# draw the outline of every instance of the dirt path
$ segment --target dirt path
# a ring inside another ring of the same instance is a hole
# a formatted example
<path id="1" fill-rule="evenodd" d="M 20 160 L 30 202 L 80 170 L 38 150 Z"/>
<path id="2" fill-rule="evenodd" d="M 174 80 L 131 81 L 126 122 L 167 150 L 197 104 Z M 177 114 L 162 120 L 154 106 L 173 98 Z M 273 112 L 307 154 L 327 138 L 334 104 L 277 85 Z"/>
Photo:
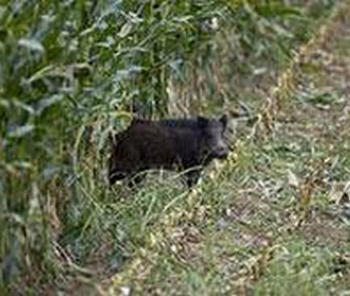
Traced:
<path id="1" fill-rule="evenodd" d="M 294 63 L 285 73 L 266 108 L 262 110 L 261 120 L 249 137 L 243 136 L 236 142 L 236 150 L 230 161 L 215 171 L 215 181 L 200 187 L 185 196 L 180 195 L 178 199 L 186 199 L 185 206 L 177 206 L 175 202 L 165 206 L 163 213 L 151 232 L 146 246 L 139 249 L 121 272 L 99 284 L 101 294 L 146 295 L 337 295 L 350 292 L 350 201 L 350 4 L 344 1 L 343 5 L 313 40 L 302 51 Z M 272 129 L 261 128 L 264 124 Z"/>

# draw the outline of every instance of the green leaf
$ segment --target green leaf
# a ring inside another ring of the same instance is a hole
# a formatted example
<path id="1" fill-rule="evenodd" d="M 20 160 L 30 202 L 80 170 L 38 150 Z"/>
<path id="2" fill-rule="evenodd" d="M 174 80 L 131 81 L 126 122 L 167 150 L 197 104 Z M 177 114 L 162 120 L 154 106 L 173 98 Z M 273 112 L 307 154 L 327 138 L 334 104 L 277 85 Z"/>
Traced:
<path id="1" fill-rule="evenodd" d="M 34 125 L 29 124 L 27 125 L 21 126 L 13 128 L 9 133 L 8 131 L 8 137 L 13 138 L 19 138 L 24 136 L 29 133 L 30 133 L 35 129 Z"/>
<path id="2" fill-rule="evenodd" d="M 39 41 L 32 39 L 21 39 L 18 41 L 18 45 L 22 47 L 24 47 L 30 50 L 38 52 L 43 54 L 45 52 L 45 48 L 44 47 Z"/>

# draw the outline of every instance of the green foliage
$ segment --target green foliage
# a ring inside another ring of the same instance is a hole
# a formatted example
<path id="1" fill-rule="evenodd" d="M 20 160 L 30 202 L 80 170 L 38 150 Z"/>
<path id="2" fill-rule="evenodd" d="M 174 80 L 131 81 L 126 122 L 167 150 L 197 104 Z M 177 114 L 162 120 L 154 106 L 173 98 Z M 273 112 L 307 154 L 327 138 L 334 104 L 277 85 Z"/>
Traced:
<path id="1" fill-rule="evenodd" d="M 254 287 L 254 295 L 327 295 L 334 284 L 335 278 L 329 275 L 335 267 L 332 261 L 333 251 L 326 248 L 308 246 L 295 237 L 294 240 L 287 243 L 285 247 L 278 252 L 269 267 L 266 275 L 263 280 Z"/>
<path id="2" fill-rule="evenodd" d="M 285 1 L 162 1 L 158 0 L 128 1 L 116 0 L 90 1 L 37 1 L 16 0 L 0 2 L 0 225 L 0 253 L 2 273 L 0 284 L 7 288 L 17 277 L 27 279 L 26 286 L 55 286 L 62 283 L 57 271 L 63 271 L 65 266 L 61 261 L 84 265 L 89 263 L 89 256 L 99 250 L 101 241 L 109 250 L 101 252 L 107 259 L 128 257 L 138 247 L 146 242 L 151 228 L 163 215 L 163 211 L 182 199 L 184 189 L 154 183 L 135 194 L 121 190 L 116 192 L 109 189 L 105 180 L 107 147 L 107 135 L 110 130 L 123 128 L 134 112 L 147 117 L 158 117 L 167 115 L 168 98 L 167 83 L 172 76 L 186 80 L 185 70 L 193 65 L 201 67 L 214 56 L 213 39 L 218 31 L 230 34 L 233 26 L 243 54 L 260 59 L 274 53 L 277 61 L 281 51 L 291 55 L 284 41 L 300 41 L 309 30 L 289 31 L 297 21 L 303 20 L 303 25 L 311 26 L 312 20 L 307 18 L 308 10 L 301 5 L 291 6 Z M 237 65 L 238 72 L 243 74 L 248 67 L 248 60 Z M 250 154 L 246 152 L 241 167 L 250 166 Z M 202 285 L 194 272 L 190 279 L 194 286 Z M 319 6 L 322 13 L 332 6 L 328 5 Z M 236 57 L 233 51 L 229 59 L 233 63 Z M 225 41 L 230 42 L 230 36 Z"/>

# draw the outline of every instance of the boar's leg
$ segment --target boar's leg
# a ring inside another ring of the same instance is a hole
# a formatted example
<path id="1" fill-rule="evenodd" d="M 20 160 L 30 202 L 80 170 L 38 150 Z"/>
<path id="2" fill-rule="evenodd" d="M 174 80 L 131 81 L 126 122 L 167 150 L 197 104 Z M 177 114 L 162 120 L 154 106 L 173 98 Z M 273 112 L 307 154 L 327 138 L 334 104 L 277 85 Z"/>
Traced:
<path id="1" fill-rule="evenodd" d="M 186 173 L 185 175 L 188 187 L 190 188 L 197 184 L 199 178 L 201 173 L 201 170 L 197 169 L 195 169 Z"/>
<path id="2" fill-rule="evenodd" d="M 111 186 L 118 181 L 125 179 L 127 176 L 128 175 L 124 172 L 111 172 L 109 175 L 109 185 Z"/>
<path id="3" fill-rule="evenodd" d="M 133 188 L 136 184 L 136 186 L 140 184 L 144 179 L 145 177 L 145 173 L 138 173 L 130 175 L 128 185 L 128 187 Z"/>

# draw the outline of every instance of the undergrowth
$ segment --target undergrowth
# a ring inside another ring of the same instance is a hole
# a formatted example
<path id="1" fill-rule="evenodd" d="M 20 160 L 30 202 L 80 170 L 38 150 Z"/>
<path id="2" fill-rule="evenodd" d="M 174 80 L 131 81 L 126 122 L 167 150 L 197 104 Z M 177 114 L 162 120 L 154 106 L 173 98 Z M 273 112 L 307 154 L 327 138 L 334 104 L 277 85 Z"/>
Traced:
<path id="1" fill-rule="evenodd" d="M 303 175 L 304 163 L 300 163 L 299 154 L 316 148 L 308 142 L 261 142 L 247 141 L 247 134 L 252 135 L 250 119 L 257 115 L 266 102 L 265 95 L 301 45 L 307 43 L 332 12 L 333 1 L 240 1 L 37 1 L 15 0 L 0 3 L 0 223 L 1 293 L 33 295 L 61 292 L 84 295 L 87 290 L 98 294 L 128 292 L 161 294 L 165 291 L 181 295 L 229 293 L 233 291 L 252 291 L 252 283 L 257 294 L 281 294 L 292 289 L 296 293 L 319 292 L 329 284 L 328 278 L 321 280 L 325 269 L 337 266 L 332 251 L 315 246 L 308 248 L 302 240 L 284 241 L 276 250 L 265 277 L 261 279 L 258 271 L 252 271 L 256 278 L 247 284 L 246 278 L 232 275 L 264 248 L 263 262 L 270 254 L 270 242 L 281 234 L 285 236 L 284 222 L 294 217 L 295 193 L 291 188 L 281 190 L 279 175 L 287 170 Z M 121 186 L 109 188 L 106 181 L 106 162 L 109 151 L 107 132 L 123 129 L 133 116 L 156 118 L 172 115 L 180 116 L 201 113 L 210 115 L 224 113 L 248 117 L 248 124 L 239 124 L 234 136 L 235 150 L 228 161 L 207 169 L 199 185 L 189 193 L 175 174 L 155 173 L 147 178 L 146 184 L 134 191 Z M 306 103 L 329 105 L 333 99 L 332 95 L 297 96 Z M 299 275 L 307 266 L 311 269 L 305 277 Z M 320 277 L 321 284 L 313 283 L 314 277 Z M 270 198 L 275 204 L 263 203 Z M 338 161 L 347 164 L 345 156 Z"/>

